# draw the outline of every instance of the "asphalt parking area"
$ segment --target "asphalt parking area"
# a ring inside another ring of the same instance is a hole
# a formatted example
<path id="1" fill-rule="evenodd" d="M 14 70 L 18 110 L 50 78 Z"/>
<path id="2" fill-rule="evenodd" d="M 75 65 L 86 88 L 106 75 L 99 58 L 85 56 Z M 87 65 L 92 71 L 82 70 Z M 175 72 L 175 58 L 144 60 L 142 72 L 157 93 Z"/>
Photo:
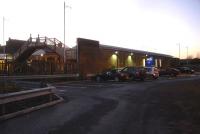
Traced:
<path id="1" fill-rule="evenodd" d="M 93 88 L 111 88 L 123 86 L 123 85 L 128 84 L 144 83 L 149 81 L 153 81 L 152 80 L 140 81 L 122 81 L 118 82 L 112 81 L 107 81 L 99 82 L 87 80 L 88 81 L 81 81 L 65 82 L 55 83 L 54 86 L 56 86 L 58 88 L 77 88 L 75 89 L 79 88 L 82 89 L 91 88 L 95 89 Z"/>
<path id="2" fill-rule="evenodd" d="M 16 132 L 23 134 L 64 134 L 68 133 L 73 134 L 108 134 L 128 134 L 132 133 L 141 134 L 157 134 L 198 133 L 200 132 L 199 127 L 199 94 L 200 96 L 199 87 L 199 83 L 200 77 L 186 76 L 182 76 L 174 78 L 161 77 L 157 80 L 145 80 L 144 82 L 136 81 L 117 82 L 111 81 L 98 83 L 93 81 L 74 81 L 51 83 L 57 87 L 57 91 L 65 100 L 60 104 L 33 112 L 26 115 L 11 119 L 0 124 L 1 134 L 16 134 Z"/>
<path id="3" fill-rule="evenodd" d="M 164 76 L 162 76 L 157 79 L 148 78 L 143 81 L 138 80 L 132 81 L 122 81 L 118 82 L 114 81 L 106 81 L 98 82 L 91 80 L 74 81 L 58 82 L 53 84 L 54 86 L 58 88 L 61 92 L 65 90 L 62 89 L 98 89 L 113 88 L 123 86 L 129 84 L 142 84 L 152 82 L 158 82 L 168 80 L 173 80 L 186 78 L 195 77 L 199 75 L 193 74 L 181 74 L 176 77 Z"/>

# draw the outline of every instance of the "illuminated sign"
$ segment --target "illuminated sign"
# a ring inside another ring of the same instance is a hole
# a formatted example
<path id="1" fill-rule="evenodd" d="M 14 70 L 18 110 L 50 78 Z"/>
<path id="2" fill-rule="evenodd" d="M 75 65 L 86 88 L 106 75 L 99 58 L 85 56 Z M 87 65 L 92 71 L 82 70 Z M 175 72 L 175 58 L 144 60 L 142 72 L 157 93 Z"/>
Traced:
<path id="1" fill-rule="evenodd" d="M 145 66 L 149 67 L 154 66 L 155 62 L 154 64 L 154 58 L 152 57 L 148 57 L 145 62 Z"/>

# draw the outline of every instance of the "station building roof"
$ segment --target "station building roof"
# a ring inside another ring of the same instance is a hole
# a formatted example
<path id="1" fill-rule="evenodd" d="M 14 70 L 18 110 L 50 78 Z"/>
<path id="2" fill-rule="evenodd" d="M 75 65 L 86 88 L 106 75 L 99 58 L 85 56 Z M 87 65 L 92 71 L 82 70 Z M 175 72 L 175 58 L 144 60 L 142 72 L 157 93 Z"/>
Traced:
<path id="1" fill-rule="evenodd" d="M 123 51 L 133 53 L 146 54 L 144 55 L 148 54 L 146 55 L 160 56 L 162 57 L 173 58 L 173 56 L 165 54 L 158 53 L 147 51 L 139 50 L 131 49 L 120 47 L 113 46 L 100 44 L 99 47 L 104 49 L 108 49 L 118 51 Z"/>

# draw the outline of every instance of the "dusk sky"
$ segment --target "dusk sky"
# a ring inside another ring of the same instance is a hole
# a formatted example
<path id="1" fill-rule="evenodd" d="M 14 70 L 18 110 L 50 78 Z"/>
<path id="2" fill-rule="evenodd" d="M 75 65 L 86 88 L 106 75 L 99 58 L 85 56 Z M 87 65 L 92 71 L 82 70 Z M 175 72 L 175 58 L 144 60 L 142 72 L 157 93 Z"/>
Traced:
<path id="1" fill-rule="evenodd" d="M 77 37 L 99 40 L 101 44 L 109 45 L 155 52 L 167 54 L 178 57 L 178 42 L 181 46 L 181 58 L 186 58 L 186 47 L 189 47 L 189 55 L 200 58 L 200 0 L 69 0 L 65 3 L 73 8 L 66 8 L 66 45 L 71 47 L 75 45 Z M 35 38 L 38 34 L 41 36 L 54 37 L 63 42 L 63 12 L 64 0 L 0 0 L 0 18 L 1 16 L 0 25 L 0 44 L 3 44 L 2 34 L 3 22 L 3 15 L 5 18 L 5 42 L 8 38 L 28 40 L 30 34 Z"/>

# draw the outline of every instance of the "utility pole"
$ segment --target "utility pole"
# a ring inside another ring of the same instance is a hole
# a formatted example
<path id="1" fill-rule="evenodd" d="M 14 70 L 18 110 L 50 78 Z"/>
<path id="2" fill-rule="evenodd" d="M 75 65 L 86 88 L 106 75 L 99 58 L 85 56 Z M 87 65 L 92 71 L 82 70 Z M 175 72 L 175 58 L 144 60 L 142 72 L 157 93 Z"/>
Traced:
<path id="1" fill-rule="evenodd" d="M 4 32 L 5 28 L 4 30 L 5 26 L 4 22 L 5 24 L 5 19 L 3 15 L 3 35 L 2 33 L 3 37 L 3 40 L 2 45 L 4 45 L 4 38 L 5 30 Z M 5 49 L 4 52 L 5 54 Z"/>
<path id="2" fill-rule="evenodd" d="M 181 58 L 180 51 L 181 51 L 180 48 L 180 43 L 175 44 L 178 45 L 179 57 L 179 66 L 180 64 L 180 56 Z"/>
<path id="3" fill-rule="evenodd" d="M 180 52 L 180 43 L 177 44 L 178 46 L 179 51 L 178 49 L 179 52 L 179 66 L 180 64 L 180 55 L 181 57 Z"/>
<path id="4" fill-rule="evenodd" d="M 188 58 L 188 46 L 186 46 L 187 52 L 187 60 Z"/>
<path id="5" fill-rule="evenodd" d="M 187 52 L 187 66 L 188 64 L 188 46 L 186 46 Z"/>
<path id="6" fill-rule="evenodd" d="M 65 48 L 65 39 L 66 41 L 65 36 L 66 36 L 65 31 L 66 33 L 65 26 L 66 28 L 65 24 L 66 20 L 65 21 L 66 17 L 66 14 L 65 16 L 66 13 L 65 14 L 66 9 L 66 7 L 71 9 L 71 7 L 67 5 L 67 7 L 64 0 L 64 52 L 63 50 L 64 55 L 63 53 L 64 59 L 64 66 L 65 64 L 66 59 Z"/>
<path id="7" fill-rule="evenodd" d="M 64 53 L 63 51 L 64 55 L 63 53 L 64 59 L 63 57 L 64 61 L 64 67 L 65 65 L 65 10 L 66 6 L 65 5 L 65 0 L 64 2 L 64 51 L 63 49 Z"/>
<path id="8" fill-rule="evenodd" d="M 180 58 L 180 43 L 178 43 L 179 49 L 179 60 Z"/>

